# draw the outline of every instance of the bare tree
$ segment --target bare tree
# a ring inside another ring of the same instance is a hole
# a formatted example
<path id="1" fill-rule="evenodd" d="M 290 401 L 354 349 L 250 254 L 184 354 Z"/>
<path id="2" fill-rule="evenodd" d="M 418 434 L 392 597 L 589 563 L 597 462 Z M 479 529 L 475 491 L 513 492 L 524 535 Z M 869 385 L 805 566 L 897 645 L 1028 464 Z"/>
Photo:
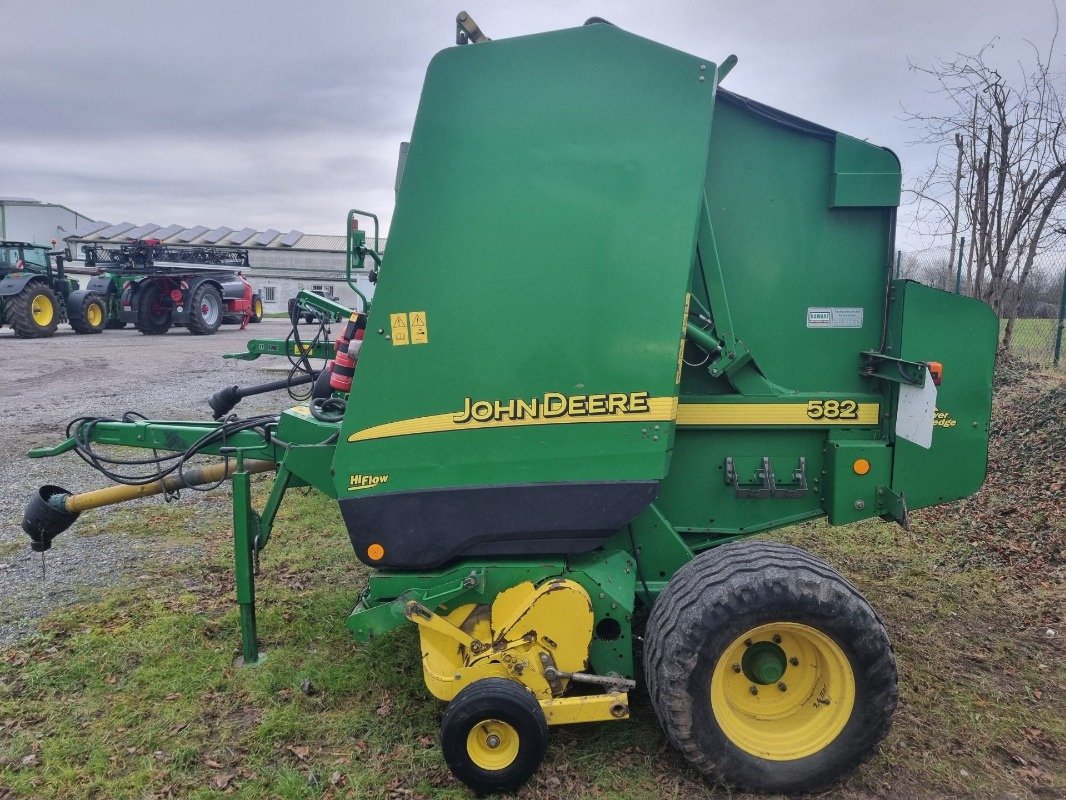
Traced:
<path id="1" fill-rule="evenodd" d="M 1019 63 L 1016 77 L 1010 80 L 989 63 L 995 40 L 973 55 L 962 54 L 924 66 L 911 64 L 911 69 L 934 80 L 934 94 L 943 99 L 944 113 L 908 113 L 906 118 L 918 124 L 922 142 L 939 145 L 934 165 L 910 190 L 917 199 L 917 220 L 937 235 L 951 235 L 950 264 L 955 264 L 958 236 L 966 234 L 966 290 L 990 304 L 1006 322 L 1002 345 L 1009 348 L 1019 307 L 1038 255 L 1063 240 L 1066 181 L 1066 128 L 1059 88 L 1060 75 L 1051 70 L 1058 30 L 1058 11 L 1055 7 L 1055 26 L 1045 53 L 1029 41 L 1031 64 Z"/>

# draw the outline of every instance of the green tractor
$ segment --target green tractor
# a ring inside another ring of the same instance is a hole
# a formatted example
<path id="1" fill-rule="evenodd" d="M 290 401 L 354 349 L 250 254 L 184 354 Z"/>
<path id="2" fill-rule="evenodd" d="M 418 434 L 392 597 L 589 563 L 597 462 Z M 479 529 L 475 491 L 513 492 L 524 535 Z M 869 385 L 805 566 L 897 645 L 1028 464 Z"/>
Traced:
<path id="1" fill-rule="evenodd" d="M 532 776 L 545 754 L 550 726 L 627 720 L 631 693 L 644 690 L 667 738 L 693 767 L 716 782 L 765 792 L 811 792 L 838 780 L 878 751 L 898 701 L 896 662 L 885 625 L 858 589 L 828 564 L 798 548 L 748 537 L 819 517 L 835 526 L 875 518 L 908 526 L 910 511 L 971 495 L 985 479 L 997 319 L 985 304 L 893 277 L 895 214 L 901 191 L 900 163 L 890 151 L 730 92 L 721 86 L 737 59 L 715 63 L 601 23 L 491 42 L 461 13 L 459 45 L 437 54 L 427 72 L 384 257 L 366 251 L 381 268 L 371 308 L 351 315 L 335 346 L 314 352 L 335 359 L 325 395 L 244 420 L 229 414 L 240 392 L 233 386 L 212 421 L 81 418 L 63 442 L 28 454 L 43 458 L 73 452 L 120 484 L 81 494 L 43 485 L 28 503 L 22 526 L 40 553 L 85 510 L 151 494 L 232 479 L 235 581 L 244 665 L 258 665 L 254 569 L 288 489 L 308 487 L 337 502 L 345 533 L 369 574 L 346 623 L 360 643 L 406 625 L 416 627 L 427 694 L 447 703 L 441 722 L 441 754 L 455 775 L 477 791 L 511 791 Z M 250 475 L 273 478 L 265 504 L 253 508 Z M 317 345 L 297 339 L 262 351 L 301 357 Z M 142 448 L 122 467 L 112 447 Z M 218 457 L 209 467 L 188 463 L 197 455 Z"/>
<path id="2" fill-rule="evenodd" d="M 95 292 L 104 298 L 106 313 L 105 328 L 111 330 L 120 330 L 126 327 L 127 322 L 121 318 L 121 299 L 126 285 L 139 279 L 137 275 L 121 275 L 109 272 L 104 272 L 90 277 L 88 284 L 89 290 Z"/>
<path id="3" fill-rule="evenodd" d="M 77 281 L 66 276 L 64 269 L 66 254 L 61 251 L 50 251 L 43 246 L 22 242 L 0 241 L 0 325 L 9 325 L 19 338 L 41 338 L 53 336 L 61 322 L 68 322 L 77 334 L 98 334 L 105 328 L 106 314 L 104 300 L 95 292 L 80 289 Z"/>

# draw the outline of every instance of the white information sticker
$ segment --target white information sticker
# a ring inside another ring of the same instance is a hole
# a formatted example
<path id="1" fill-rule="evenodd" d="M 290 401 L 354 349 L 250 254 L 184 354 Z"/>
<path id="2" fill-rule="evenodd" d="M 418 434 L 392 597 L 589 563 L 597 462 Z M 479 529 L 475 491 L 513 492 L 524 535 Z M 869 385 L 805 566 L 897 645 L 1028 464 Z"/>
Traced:
<path id="1" fill-rule="evenodd" d="M 927 449 L 931 448 L 936 408 L 937 389 L 930 374 L 926 371 L 925 386 L 921 388 L 906 384 L 900 384 L 896 416 L 896 435 L 921 447 Z"/>
<path id="2" fill-rule="evenodd" d="M 808 307 L 807 312 L 807 328 L 861 328 L 863 324 L 863 307 Z"/>

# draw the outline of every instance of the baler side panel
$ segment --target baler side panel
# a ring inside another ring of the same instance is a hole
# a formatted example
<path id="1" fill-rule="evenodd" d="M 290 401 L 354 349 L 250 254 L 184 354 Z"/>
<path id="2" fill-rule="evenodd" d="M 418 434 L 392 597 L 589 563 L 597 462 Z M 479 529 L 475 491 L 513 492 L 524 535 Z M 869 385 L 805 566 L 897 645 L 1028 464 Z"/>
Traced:
<path id="1" fill-rule="evenodd" d="M 836 522 L 878 515 L 878 488 L 891 482 L 891 463 L 881 437 L 890 395 L 885 386 L 859 374 L 860 352 L 880 347 L 893 219 L 892 209 L 899 201 L 899 163 L 890 152 L 722 90 L 715 107 L 706 190 L 717 256 L 735 335 L 770 383 L 743 382 L 709 373 L 698 348 L 688 344 L 674 452 L 655 508 L 698 549 L 726 537 L 745 535 L 828 514 Z M 789 496 L 754 497 L 767 462 L 777 487 Z M 870 472 L 858 477 L 839 451 L 846 444 L 846 453 L 870 457 Z M 691 286 L 698 305 L 713 306 L 698 271 Z M 776 397 L 758 393 L 777 386 Z M 835 483 L 855 478 L 838 492 Z"/>
<path id="2" fill-rule="evenodd" d="M 752 533 L 823 515 L 821 495 L 815 482 L 820 476 L 826 434 L 824 430 L 742 429 L 681 429 L 677 432 L 670 474 L 663 484 L 656 505 L 677 531 L 684 533 L 707 532 L 738 535 Z M 806 496 L 794 499 L 738 499 L 725 474 L 726 457 L 734 459 L 741 482 L 752 482 L 754 472 L 763 457 L 769 457 L 780 481 L 791 481 L 791 471 L 797 467 L 801 457 L 805 459 L 810 489 Z"/>
<path id="3" fill-rule="evenodd" d="M 856 371 L 857 353 L 879 347 L 892 235 L 892 207 L 897 203 L 900 178 L 898 164 L 890 152 L 796 119 L 759 105 L 757 114 L 742 99 L 724 92 L 716 105 L 707 180 L 707 197 L 736 336 L 747 346 L 763 373 L 774 383 L 798 392 L 868 392 L 876 389 Z M 821 326 L 818 309 L 848 309 L 832 327 Z M 705 380 L 693 383 L 692 393 L 700 393 Z M 884 203 L 883 207 L 854 205 L 862 203 Z M 861 324 L 854 309 L 861 309 Z"/>
<path id="4" fill-rule="evenodd" d="M 677 361 L 708 153 L 716 65 L 603 24 L 443 51 L 434 60 L 427 75 L 376 294 L 334 465 L 343 513 L 361 558 L 371 537 L 385 546 L 384 564 L 411 566 L 410 558 L 454 557 L 477 541 L 521 538 L 523 532 L 558 539 L 576 531 L 612 533 L 649 501 L 668 468 L 677 392 Z M 527 515 L 530 505 L 558 509 L 552 530 L 543 530 L 542 515 Z M 539 405 L 535 412 L 518 412 L 517 401 Z M 654 247 L 645 246 L 646 231 L 655 231 Z M 408 552 L 392 562 L 393 549 Z"/>

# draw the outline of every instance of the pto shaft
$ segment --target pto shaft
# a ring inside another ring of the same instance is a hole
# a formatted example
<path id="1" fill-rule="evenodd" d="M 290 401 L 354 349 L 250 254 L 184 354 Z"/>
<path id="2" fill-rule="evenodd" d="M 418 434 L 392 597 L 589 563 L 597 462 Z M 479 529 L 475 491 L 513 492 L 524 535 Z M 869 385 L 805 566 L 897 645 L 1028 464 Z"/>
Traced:
<path id="1" fill-rule="evenodd" d="M 75 495 L 68 495 L 63 498 L 63 509 L 69 513 L 79 513 L 87 510 L 180 489 L 214 483 L 227 479 L 237 470 L 236 459 L 230 459 L 225 462 L 183 470 L 180 475 L 176 472 L 162 479 L 143 485 L 119 485 L 95 490 Z M 275 469 L 275 462 L 256 460 L 246 460 L 244 464 L 244 470 L 250 473 L 261 473 Z"/>
<path id="2" fill-rule="evenodd" d="M 190 468 L 144 485 L 119 485 L 74 495 L 62 488 L 48 485 L 40 487 L 27 504 L 22 524 L 23 530 L 31 537 L 33 550 L 40 552 L 50 549 L 52 539 L 70 527 L 82 511 L 180 489 L 217 483 L 231 477 L 237 470 L 237 459 L 202 467 Z M 248 473 L 260 473 L 275 470 L 275 462 L 262 460 L 245 460 L 243 470 Z"/>

